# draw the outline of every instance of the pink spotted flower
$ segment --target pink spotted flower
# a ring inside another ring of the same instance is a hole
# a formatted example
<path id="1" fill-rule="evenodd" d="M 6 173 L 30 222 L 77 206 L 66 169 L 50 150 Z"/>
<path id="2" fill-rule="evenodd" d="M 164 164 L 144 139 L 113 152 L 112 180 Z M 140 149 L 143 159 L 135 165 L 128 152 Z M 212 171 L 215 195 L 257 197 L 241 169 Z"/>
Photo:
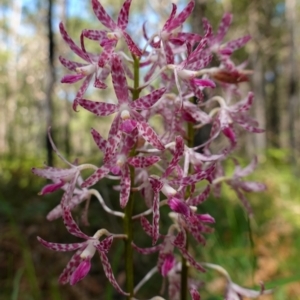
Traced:
<path id="1" fill-rule="evenodd" d="M 101 241 L 98 239 L 107 231 L 103 230 L 98 230 L 92 238 L 83 233 L 75 222 L 68 207 L 63 204 L 63 217 L 64 223 L 68 231 L 75 236 L 84 239 L 84 242 L 71 244 L 63 244 L 48 242 L 39 237 L 38 238 L 39 242 L 44 246 L 49 249 L 62 252 L 77 250 L 63 271 L 59 278 L 59 283 L 64 284 L 69 283 L 73 285 L 84 278 L 88 273 L 91 267 L 91 260 L 95 253 L 98 252 L 102 263 L 105 274 L 108 279 L 117 291 L 124 295 L 128 295 L 120 287 L 116 281 L 111 268 L 110 264 L 106 255 L 110 248 L 114 237 L 111 235 Z"/>
<path id="2" fill-rule="evenodd" d="M 129 157 L 129 153 L 134 146 L 136 142 L 137 138 L 137 133 L 138 132 L 134 131 L 130 134 L 126 135 L 125 134 L 121 140 L 121 147 L 120 152 L 116 153 L 112 158 L 108 160 L 88 178 L 82 183 L 81 187 L 88 187 L 95 184 L 97 182 L 110 172 L 111 172 L 115 175 L 120 175 L 120 204 L 123 209 L 128 201 L 131 189 L 131 183 L 130 170 L 129 165 L 133 166 L 136 168 L 146 168 L 158 162 L 161 159 L 157 156 L 152 155 L 146 156 L 137 156 Z M 108 145 L 108 141 L 104 140 L 100 134 L 96 130 L 92 129 L 92 134 L 95 141 L 101 151 L 105 152 L 106 148 Z"/>
<path id="3" fill-rule="evenodd" d="M 108 30 L 103 31 L 106 35 L 108 39 L 117 41 L 122 38 L 124 38 L 130 52 L 135 55 L 139 57 L 142 55 L 142 52 L 134 42 L 130 36 L 126 31 L 128 23 L 129 16 L 129 12 L 132 0 L 125 0 L 121 9 L 118 16 L 117 23 L 108 15 L 101 3 L 97 0 L 92 0 L 92 7 L 97 18 Z"/>
<path id="4" fill-rule="evenodd" d="M 175 148 L 174 154 L 171 161 L 161 177 L 153 176 L 149 177 L 149 180 L 154 192 L 153 207 L 153 244 L 157 241 L 159 234 L 159 220 L 160 216 L 159 209 L 159 196 L 161 191 L 168 199 L 175 197 L 182 197 L 178 191 L 182 188 L 187 186 L 191 186 L 200 181 L 205 179 L 209 179 L 211 175 L 214 170 L 214 163 L 204 170 L 200 170 L 195 173 L 190 175 L 184 176 L 179 167 L 178 164 L 185 150 L 185 144 L 181 136 L 176 137 Z M 175 170 L 180 174 L 174 178 L 167 178 L 172 175 Z"/>
<path id="5" fill-rule="evenodd" d="M 115 92 L 119 102 L 116 104 L 101 102 L 97 102 L 85 99 L 79 99 L 78 104 L 93 113 L 99 116 L 106 116 L 117 113 L 111 126 L 105 152 L 104 161 L 108 161 L 115 153 L 121 139 L 121 130 L 125 132 L 129 133 L 136 128 L 138 129 L 140 135 L 148 142 L 158 149 L 162 150 L 165 149 L 154 130 L 150 127 L 138 111 L 150 109 L 161 97 L 167 89 L 163 88 L 155 90 L 149 94 L 134 101 L 130 100 L 129 91 L 125 75 L 119 55 L 113 55 L 112 72 L 112 79 Z"/>
<path id="6" fill-rule="evenodd" d="M 84 94 L 88 88 L 92 79 L 94 78 L 94 87 L 103 89 L 107 87 L 104 81 L 110 72 L 110 67 L 105 67 L 103 64 L 102 67 L 98 67 L 98 63 L 99 57 L 103 57 L 103 54 L 97 55 L 86 51 L 84 46 L 83 39 L 83 32 L 81 35 L 81 48 L 70 38 L 62 22 L 59 26 L 61 35 L 72 51 L 79 57 L 87 63 L 81 63 L 69 60 L 63 57 L 59 57 L 61 64 L 69 70 L 75 72 L 72 74 L 68 74 L 63 77 L 61 81 L 63 83 L 74 83 L 84 78 L 84 81 L 76 94 L 73 106 L 73 109 L 76 110 L 76 100 L 82 98 Z M 106 49 L 108 46 L 106 42 Z M 103 49 L 105 50 L 105 46 Z"/>
<path id="7" fill-rule="evenodd" d="M 204 18 L 203 21 L 204 29 L 211 34 L 207 35 L 208 43 L 210 51 L 217 54 L 222 63 L 224 64 L 226 69 L 231 72 L 232 77 L 236 73 L 238 73 L 233 63 L 230 59 L 231 54 L 238 49 L 244 46 L 251 38 L 249 35 L 244 36 L 233 40 L 226 43 L 223 43 L 224 38 L 229 28 L 232 21 L 232 15 L 228 13 L 225 13 L 222 19 L 216 34 L 214 35 L 212 31 L 211 26 L 207 19 Z M 247 80 L 246 76 L 242 77 L 240 73 L 241 78 L 237 81 L 240 82 Z"/>
<path id="8" fill-rule="evenodd" d="M 159 252 L 157 264 L 158 269 L 162 276 L 166 277 L 171 270 L 172 270 L 176 263 L 174 252 L 175 248 L 177 248 L 186 260 L 196 269 L 201 272 L 205 272 L 205 270 L 201 264 L 195 261 L 195 260 L 185 247 L 186 243 L 186 236 L 183 230 L 176 235 L 174 231 L 175 227 L 171 226 L 168 231 L 168 234 L 164 236 L 160 236 L 163 238 L 163 242 L 160 244 L 152 247 L 146 248 L 141 248 L 134 244 L 133 245 L 134 249 L 140 253 L 146 255 L 148 255 L 152 253 Z M 141 223 L 143 228 L 148 235 L 151 236 L 153 231 L 152 226 L 145 217 L 141 217 Z"/>

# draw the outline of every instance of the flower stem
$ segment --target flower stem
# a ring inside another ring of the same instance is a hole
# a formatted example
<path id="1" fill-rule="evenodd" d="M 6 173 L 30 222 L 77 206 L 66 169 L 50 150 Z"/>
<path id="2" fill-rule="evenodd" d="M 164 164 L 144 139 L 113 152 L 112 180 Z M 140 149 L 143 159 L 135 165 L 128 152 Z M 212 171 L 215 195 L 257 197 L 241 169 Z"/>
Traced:
<path id="1" fill-rule="evenodd" d="M 130 300 L 134 295 L 134 279 L 133 256 L 133 250 L 132 246 L 133 238 L 133 225 L 132 221 L 134 202 L 134 193 L 131 191 L 128 202 L 125 208 L 124 227 L 124 232 L 127 236 L 127 239 L 125 241 L 125 264 L 126 280 L 126 284 L 127 292 L 130 294 L 127 299 Z M 132 99 L 135 100 L 139 98 L 140 90 L 138 89 L 139 85 L 139 58 L 133 55 L 134 65 L 134 88 L 132 92 Z M 134 182 L 135 174 L 135 170 L 133 166 L 130 166 L 130 170 L 131 184 L 135 183 Z M 136 151 L 134 146 L 130 153 L 130 156 L 134 156 Z"/>
<path id="2" fill-rule="evenodd" d="M 128 202 L 125 209 L 124 226 L 124 232 L 127 236 L 127 239 L 125 241 L 125 260 L 126 282 L 126 289 L 129 294 L 128 299 L 131 299 L 132 296 L 133 298 L 134 282 L 133 257 L 133 249 L 131 244 L 133 240 L 133 233 L 132 218 L 134 199 L 134 193 L 131 192 L 130 195 Z M 131 182 L 134 182 L 134 168 L 130 166 L 130 170 Z"/>
<path id="3" fill-rule="evenodd" d="M 188 291 L 188 267 L 186 259 L 182 255 L 181 264 L 182 262 L 181 275 L 181 300 L 185 300 L 187 299 Z M 188 139 L 187 143 L 189 148 L 193 148 L 194 138 L 194 128 L 192 123 L 188 123 L 187 126 L 187 133 Z M 186 190 L 186 199 L 190 197 L 191 189 L 189 185 Z M 189 243 L 188 240 L 188 235 L 187 233 L 186 245 L 185 246 L 187 251 Z M 190 172 L 190 167 L 189 169 L 189 174 Z"/>

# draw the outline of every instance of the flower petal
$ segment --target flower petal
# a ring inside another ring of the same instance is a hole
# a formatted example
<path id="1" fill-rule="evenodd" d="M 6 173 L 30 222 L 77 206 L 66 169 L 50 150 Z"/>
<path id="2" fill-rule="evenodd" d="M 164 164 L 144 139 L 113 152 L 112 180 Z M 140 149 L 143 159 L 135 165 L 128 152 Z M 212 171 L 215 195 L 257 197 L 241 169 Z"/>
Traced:
<path id="1" fill-rule="evenodd" d="M 123 168 L 122 169 L 122 173 L 120 185 L 121 185 L 120 198 L 120 204 L 121 208 L 125 208 L 129 199 L 131 186 L 130 170 L 128 164 L 125 164 Z"/>
<path id="2" fill-rule="evenodd" d="M 126 79 L 125 74 L 120 57 L 116 55 L 113 56 L 112 65 L 112 72 L 111 70 L 113 86 L 115 91 L 115 93 L 118 99 L 119 104 L 128 103 L 129 96 L 128 87 Z"/>
<path id="3" fill-rule="evenodd" d="M 104 153 L 106 148 L 106 145 L 107 141 L 101 136 L 99 132 L 98 132 L 94 129 L 92 127 L 91 132 L 91 133 L 95 142 L 100 150 Z"/>
<path id="4" fill-rule="evenodd" d="M 128 161 L 128 163 L 136 168 L 146 168 L 160 161 L 160 157 L 152 155 L 153 156 L 142 157 L 144 156 L 129 157 L 127 161 Z"/>
<path id="5" fill-rule="evenodd" d="M 89 177 L 82 183 L 81 187 L 89 187 L 95 184 L 102 179 L 105 175 L 109 173 L 110 169 L 108 166 L 104 165 L 102 167 L 97 170 Z"/>
<path id="6" fill-rule="evenodd" d="M 51 250 L 56 251 L 64 252 L 69 251 L 73 251 L 83 247 L 86 245 L 86 242 L 78 243 L 65 244 L 48 242 L 39 237 L 37 237 L 38 241 L 45 247 Z"/>
<path id="7" fill-rule="evenodd" d="M 89 257 L 88 259 L 86 259 L 82 260 L 78 266 L 75 270 L 70 277 L 70 285 L 74 285 L 75 284 L 81 280 L 87 275 L 90 270 L 91 266 L 91 262 Z"/>
<path id="8" fill-rule="evenodd" d="M 145 122 L 141 122 L 143 121 L 139 122 L 138 121 L 137 125 L 139 132 L 144 138 L 144 139 L 156 148 L 160 150 L 164 150 L 165 148 L 154 130 Z"/>
<path id="9" fill-rule="evenodd" d="M 165 93 L 166 89 L 167 88 L 161 88 L 154 91 L 149 94 L 138 99 L 130 103 L 130 107 L 136 110 L 146 110 L 152 107 L 162 96 Z"/>
<path id="10" fill-rule="evenodd" d="M 119 113 L 112 122 L 107 141 L 106 146 L 104 158 L 104 162 L 108 162 L 112 159 L 116 152 L 120 142 L 121 138 L 121 130 L 120 132 L 121 119 Z"/>
<path id="11" fill-rule="evenodd" d="M 73 218 L 71 213 L 69 209 L 62 204 L 63 211 L 63 215 L 62 215 L 64 223 L 66 227 L 66 228 L 71 234 L 80 238 L 88 240 L 89 238 L 89 236 L 88 236 L 81 231 L 76 223 Z"/>
<path id="12" fill-rule="evenodd" d="M 96 16 L 101 23 L 106 27 L 112 30 L 115 30 L 117 27 L 116 23 L 115 23 L 112 19 L 107 13 L 104 8 L 98 0 L 92 0 L 92 7 Z"/>
<path id="13" fill-rule="evenodd" d="M 163 177 L 165 178 L 169 176 L 173 171 L 179 162 L 184 152 L 185 145 L 182 137 L 181 136 L 177 136 L 175 140 L 175 152 L 172 159 L 162 176 Z"/>
<path id="14" fill-rule="evenodd" d="M 195 4 L 195 0 L 194 2 L 193 0 L 189 2 L 187 6 L 183 9 L 181 13 L 179 13 L 177 17 L 172 18 L 172 19 L 167 29 L 169 32 L 178 27 L 181 26 L 190 15 L 191 14 L 193 9 L 194 9 Z"/>
<path id="15" fill-rule="evenodd" d="M 63 38 L 73 52 L 84 60 L 88 62 L 90 62 L 90 60 L 88 54 L 83 51 L 80 47 L 78 47 L 70 37 L 64 27 L 63 23 L 61 21 L 59 25 L 60 32 Z"/>
<path id="16" fill-rule="evenodd" d="M 100 102 L 93 101 L 85 99 L 78 99 L 77 101 L 79 105 L 83 106 L 82 107 L 98 116 L 107 116 L 112 114 L 116 112 L 118 108 L 118 106 L 114 104 L 110 103 Z"/>
<path id="17" fill-rule="evenodd" d="M 118 292 L 126 296 L 129 296 L 129 293 L 124 292 L 120 287 L 117 282 L 113 274 L 113 272 L 110 264 L 107 257 L 103 252 L 99 251 L 98 250 L 103 267 L 105 274 L 109 281 Z"/>
<path id="18" fill-rule="evenodd" d="M 128 24 L 128 20 L 130 7 L 131 3 L 132 0 L 126 0 L 123 4 L 123 5 L 120 11 L 118 16 L 117 25 L 120 29 L 125 30 Z"/>

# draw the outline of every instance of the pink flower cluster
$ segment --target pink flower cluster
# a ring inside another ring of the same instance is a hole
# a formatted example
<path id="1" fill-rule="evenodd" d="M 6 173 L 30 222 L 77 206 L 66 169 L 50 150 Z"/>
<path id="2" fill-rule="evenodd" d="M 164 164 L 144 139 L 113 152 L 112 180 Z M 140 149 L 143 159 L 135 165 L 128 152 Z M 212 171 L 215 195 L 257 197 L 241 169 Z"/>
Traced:
<path id="1" fill-rule="evenodd" d="M 233 52 L 243 46 L 251 37 L 246 36 L 227 42 L 223 42 L 233 16 L 225 13 L 216 34 L 207 20 L 203 20 L 204 35 L 182 32 L 183 24 L 192 13 L 196 1 L 191 0 L 181 12 L 177 12 L 177 6 L 173 3 L 170 14 L 163 27 L 149 38 L 145 24 L 141 31 L 145 39 L 144 45 L 136 43 L 127 30 L 131 0 L 125 0 L 115 23 L 98 0 L 91 0 L 94 12 L 104 29 L 100 30 L 85 30 L 81 32 L 79 46 L 72 39 L 61 22 L 59 27 L 61 36 L 70 48 L 83 62 L 74 62 L 60 56 L 60 62 L 71 72 L 62 78 L 61 83 L 74 83 L 81 80 L 82 84 L 77 93 L 73 103 L 75 112 L 79 106 L 100 117 L 113 115 L 113 120 L 106 140 L 96 129 L 91 129 L 91 135 L 103 156 L 103 164 L 99 166 L 88 164 L 69 163 L 58 151 L 49 136 L 56 154 L 68 165 L 65 169 L 49 167 L 32 169 L 33 173 L 53 181 L 41 190 L 42 195 L 64 189 L 64 194 L 60 204 L 48 214 L 48 221 L 61 217 L 67 229 L 71 234 L 85 241 L 73 244 L 56 244 L 38 238 L 39 242 L 47 248 L 57 251 L 76 251 L 61 275 L 59 281 L 73 285 L 86 276 L 90 269 L 92 256 L 98 251 L 107 278 L 118 292 L 136 299 L 139 287 L 144 283 L 145 279 L 132 291 L 125 292 L 118 284 L 113 274 L 107 255 L 113 240 L 129 238 L 126 233 L 112 233 L 105 229 L 99 229 L 92 237 L 83 233 L 72 217 L 71 210 L 84 201 L 96 196 L 106 212 L 122 218 L 126 217 L 126 206 L 133 193 L 140 192 L 145 201 L 145 211 L 130 217 L 132 221 L 139 220 L 146 234 L 152 239 L 153 248 L 140 248 L 132 239 L 131 246 L 139 253 L 146 255 L 158 251 L 156 267 L 145 278 L 157 272 L 169 280 L 169 299 L 179 299 L 181 290 L 180 283 L 181 262 L 180 255 L 184 257 L 188 264 L 200 272 L 205 272 L 205 265 L 196 261 L 187 247 L 187 234 L 198 243 L 205 246 L 205 235 L 213 231 L 214 216 L 207 213 L 197 213 L 197 207 L 207 200 L 211 192 L 216 196 L 220 195 L 221 184 L 225 183 L 234 190 L 250 215 L 251 207 L 244 193 L 262 191 L 265 187 L 260 183 L 241 180 L 253 171 L 256 165 L 256 158 L 244 170 L 232 155 L 238 143 L 237 128 L 254 133 L 262 132 L 256 121 L 249 116 L 249 110 L 255 98 L 251 92 L 246 95 L 239 89 L 239 83 L 247 81 L 250 71 L 243 69 L 244 65 L 236 66 L 231 58 Z M 92 187 L 104 177 L 119 180 L 120 211 L 114 211 L 107 206 L 100 193 Z M 108 86 L 110 75 L 116 98 L 115 103 L 85 99 L 86 91 L 91 84 L 100 91 Z M 210 137 L 201 145 L 193 146 L 190 127 L 196 129 L 211 123 Z M 239 287 L 228 280 L 229 284 L 226 299 L 238 299 L 238 295 L 255 296 L 260 294 Z M 160 208 L 165 205 L 169 207 L 172 223 L 166 231 L 160 227 Z M 193 300 L 200 299 L 196 280 L 188 279 L 188 286 Z M 231 158 L 236 166 L 233 175 L 226 175 L 222 163 Z M 99 53 L 92 53 L 87 50 L 85 44 L 86 38 L 99 44 Z M 154 116 L 160 116 L 159 133 L 149 124 Z M 86 169 L 93 169 L 91 177 L 83 179 L 80 172 Z"/>

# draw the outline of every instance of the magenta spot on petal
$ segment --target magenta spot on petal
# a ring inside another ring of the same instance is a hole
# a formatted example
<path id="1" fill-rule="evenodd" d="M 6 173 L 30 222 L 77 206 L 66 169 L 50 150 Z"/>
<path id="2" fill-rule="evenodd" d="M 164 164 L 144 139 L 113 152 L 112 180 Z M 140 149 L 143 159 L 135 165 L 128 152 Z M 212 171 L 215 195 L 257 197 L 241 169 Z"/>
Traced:
<path id="1" fill-rule="evenodd" d="M 176 198 L 172 198 L 168 200 L 168 204 L 172 210 L 178 213 L 182 214 L 187 217 L 189 216 L 190 212 L 190 210 L 188 206 L 182 201 Z"/>
<path id="2" fill-rule="evenodd" d="M 229 127 L 227 127 L 222 130 L 224 131 L 222 131 L 225 136 L 234 144 L 236 143 L 236 137 L 234 131 Z"/>
<path id="3" fill-rule="evenodd" d="M 121 130 L 125 132 L 126 133 L 130 133 L 136 128 L 137 124 L 137 122 L 133 120 L 128 119 L 124 121 L 123 122 L 121 126 Z"/>
<path id="4" fill-rule="evenodd" d="M 120 175 L 121 174 L 121 170 L 119 166 L 112 166 L 114 167 L 110 168 L 111 173 L 113 173 L 115 175 Z"/>
<path id="5" fill-rule="evenodd" d="M 207 223 L 215 223 L 215 219 L 211 216 L 208 214 L 198 214 L 197 217 L 200 221 Z"/>
<path id="6" fill-rule="evenodd" d="M 176 261 L 175 260 L 174 256 L 171 254 L 167 254 L 164 261 L 162 266 L 161 269 L 161 273 L 164 278 L 174 266 Z"/>
<path id="7" fill-rule="evenodd" d="M 81 280 L 86 276 L 89 271 L 91 267 L 91 263 L 89 258 L 84 260 L 83 260 L 75 270 L 72 274 L 70 280 L 70 284 L 73 285 L 77 283 L 77 282 Z"/>
<path id="8" fill-rule="evenodd" d="M 54 192 L 55 191 L 62 187 L 65 183 L 65 182 L 61 180 L 59 183 L 47 184 L 49 185 L 44 186 L 40 193 L 39 194 L 39 195 L 43 195 Z"/>

